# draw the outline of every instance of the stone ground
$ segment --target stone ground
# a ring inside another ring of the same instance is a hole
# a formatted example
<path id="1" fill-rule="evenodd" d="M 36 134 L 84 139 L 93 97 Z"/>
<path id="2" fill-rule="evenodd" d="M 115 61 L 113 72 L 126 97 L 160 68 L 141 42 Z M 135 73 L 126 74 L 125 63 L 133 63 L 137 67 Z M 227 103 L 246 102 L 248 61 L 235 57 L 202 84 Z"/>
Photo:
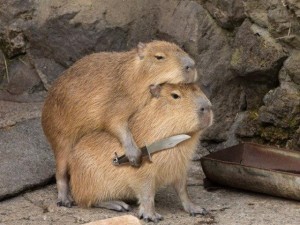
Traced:
<path id="1" fill-rule="evenodd" d="M 300 220 L 300 206 L 299 202 L 263 195 L 226 188 L 221 188 L 211 192 L 206 191 L 203 187 L 202 177 L 204 177 L 202 172 L 199 168 L 199 162 L 194 162 L 192 167 L 188 190 L 190 195 L 194 202 L 204 207 L 210 211 L 210 215 L 204 217 L 202 216 L 191 217 L 182 210 L 180 203 L 174 191 L 170 188 L 163 189 L 156 195 L 156 207 L 157 211 L 164 216 L 164 221 L 160 222 L 161 225 L 167 225 L 172 224 L 176 225 L 183 224 L 199 225 L 203 224 L 242 225 L 298 225 Z M 127 213 L 120 213 L 98 208 L 86 209 L 75 207 L 71 208 L 57 207 L 55 203 L 56 201 L 56 188 L 54 183 L 39 189 L 25 193 L 13 198 L 0 202 L 0 225 L 28 225 L 35 225 L 82 224 L 88 222 L 126 214 Z M 137 215 L 137 205 L 133 205 L 133 210 L 128 214 Z"/>

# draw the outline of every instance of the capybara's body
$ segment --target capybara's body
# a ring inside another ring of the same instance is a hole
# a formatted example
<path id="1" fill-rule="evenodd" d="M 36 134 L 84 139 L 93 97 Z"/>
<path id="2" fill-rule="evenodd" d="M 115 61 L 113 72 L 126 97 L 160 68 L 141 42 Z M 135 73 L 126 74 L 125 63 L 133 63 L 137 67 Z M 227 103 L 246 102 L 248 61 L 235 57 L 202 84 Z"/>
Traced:
<path id="1" fill-rule="evenodd" d="M 95 132 L 84 136 L 77 144 L 69 159 L 70 171 L 70 177 L 72 193 L 76 203 L 82 206 L 100 206 L 104 202 L 115 200 L 137 198 L 140 203 L 140 216 L 155 221 L 161 218 L 154 210 L 154 196 L 157 189 L 166 185 L 174 185 L 180 197 L 186 211 L 193 213 L 202 213 L 202 209 L 190 202 L 186 192 L 186 179 L 189 163 L 197 147 L 200 133 L 212 123 L 212 113 L 210 107 L 210 103 L 200 89 L 194 85 L 171 85 L 165 84 L 162 88 L 161 92 L 157 98 L 152 98 L 148 104 L 131 118 L 130 123 L 130 128 L 139 147 L 152 143 L 155 141 L 178 134 L 190 134 L 192 138 L 181 143 L 176 147 L 153 154 L 152 158 L 153 162 L 145 160 L 140 168 L 137 169 L 126 165 L 122 166 L 113 166 L 112 161 L 115 152 L 122 156 L 123 151 L 122 147 L 115 137 L 106 132 Z"/>
<path id="2" fill-rule="evenodd" d="M 42 117 L 42 124 L 45 134 L 51 145 L 55 155 L 56 161 L 56 175 L 58 191 L 58 205 L 71 206 L 71 201 L 68 195 L 67 162 L 68 156 L 76 142 L 84 135 L 97 130 L 104 130 L 117 137 L 130 161 L 132 165 L 138 166 L 140 162 L 140 153 L 128 127 L 128 120 L 135 112 L 143 107 L 149 100 L 151 96 L 149 90 L 149 86 L 164 83 L 184 83 L 194 82 L 197 78 L 197 74 L 194 61 L 182 50 L 176 45 L 171 43 L 160 41 L 155 41 L 145 44 L 139 44 L 137 48 L 127 52 L 96 53 L 85 57 L 78 61 L 63 73 L 50 89 L 43 108 Z"/>

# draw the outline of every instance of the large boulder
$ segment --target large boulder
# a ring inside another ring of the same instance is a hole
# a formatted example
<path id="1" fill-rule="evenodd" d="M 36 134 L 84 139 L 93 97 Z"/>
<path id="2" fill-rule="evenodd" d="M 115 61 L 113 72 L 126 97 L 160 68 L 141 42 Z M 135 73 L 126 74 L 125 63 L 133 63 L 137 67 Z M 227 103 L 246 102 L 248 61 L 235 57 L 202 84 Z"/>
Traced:
<path id="1" fill-rule="evenodd" d="M 48 182 L 53 178 L 55 166 L 54 165 L 54 158 L 41 129 L 40 118 L 39 119 L 41 104 L 39 103 L 18 103 L 2 102 L 0 101 L 0 172 L 0 200 L 16 194 L 24 190 L 42 185 Z"/>

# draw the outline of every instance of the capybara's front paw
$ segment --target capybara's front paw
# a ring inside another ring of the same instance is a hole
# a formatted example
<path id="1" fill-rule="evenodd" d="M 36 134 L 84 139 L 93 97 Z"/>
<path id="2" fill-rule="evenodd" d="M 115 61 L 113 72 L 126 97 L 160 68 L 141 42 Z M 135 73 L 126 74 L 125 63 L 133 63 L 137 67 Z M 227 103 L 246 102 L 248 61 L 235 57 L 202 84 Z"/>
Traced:
<path id="1" fill-rule="evenodd" d="M 207 215 L 208 213 L 208 211 L 206 209 L 199 206 L 195 204 L 191 203 L 187 205 L 184 208 L 186 212 L 187 212 L 192 216 L 194 216 L 198 214 L 203 215 Z"/>
<path id="2" fill-rule="evenodd" d="M 152 222 L 156 223 L 162 220 L 163 220 L 163 216 L 162 216 L 159 214 L 155 212 L 151 213 L 145 212 L 141 212 L 140 210 L 139 217 L 139 218 L 144 220 L 146 222 Z"/>
<path id="3" fill-rule="evenodd" d="M 74 204 L 74 200 L 69 196 L 65 196 L 64 198 L 60 197 L 62 198 L 58 198 L 57 202 L 57 206 L 61 207 L 62 206 L 69 208 L 71 208 Z"/>
<path id="4" fill-rule="evenodd" d="M 140 166 L 142 161 L 141 152 L 139 149 L 134 148 L 133 150 L 133 148 L 131 149 L 130 150 L 128 154 L 126 154 L 130 163 L 130 165 L 134 167 L 138 167 Z"/>

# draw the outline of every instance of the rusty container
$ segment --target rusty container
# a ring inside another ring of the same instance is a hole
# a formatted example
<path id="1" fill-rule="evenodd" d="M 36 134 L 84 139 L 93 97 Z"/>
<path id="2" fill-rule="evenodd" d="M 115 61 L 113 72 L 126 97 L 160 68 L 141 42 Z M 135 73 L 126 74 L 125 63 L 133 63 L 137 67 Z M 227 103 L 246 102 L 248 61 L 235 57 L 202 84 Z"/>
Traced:
<path id="1" fill-rule="evenodd" d="M 238 145 L 230 147 L 208 155 L 201 158 L 201 164 L 206 177 L 213 182 L 228 186 L 267 194 L 296 200 L 300 200 L 300 152 L 251 143 L 243 143 Z"/>

